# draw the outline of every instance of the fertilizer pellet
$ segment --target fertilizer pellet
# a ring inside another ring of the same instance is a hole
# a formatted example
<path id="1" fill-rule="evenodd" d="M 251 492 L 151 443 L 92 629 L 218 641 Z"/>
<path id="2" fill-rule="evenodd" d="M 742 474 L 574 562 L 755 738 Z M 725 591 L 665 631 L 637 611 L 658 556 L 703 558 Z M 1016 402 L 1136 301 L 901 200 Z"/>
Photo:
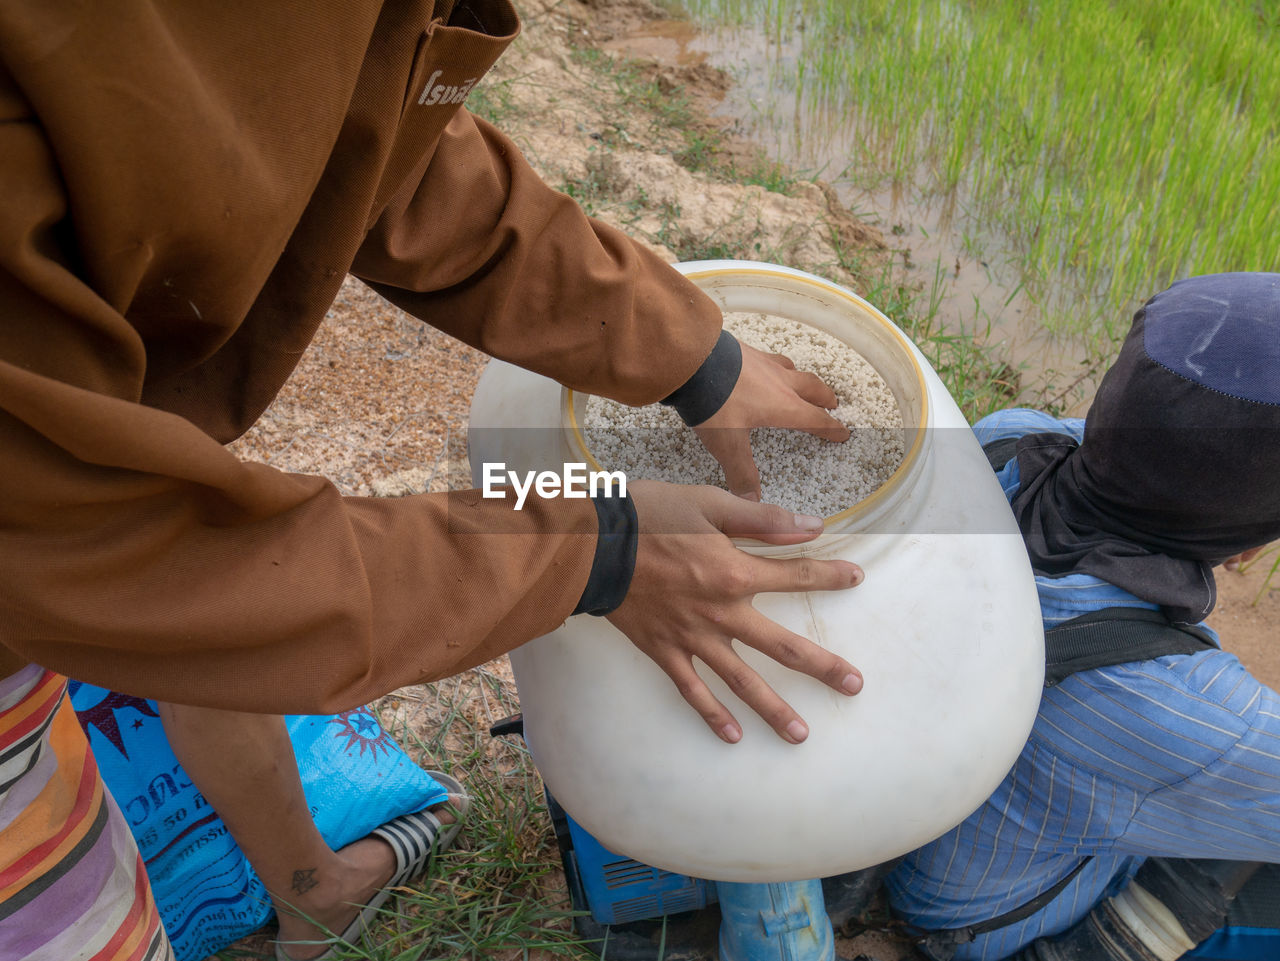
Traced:
<path id="1" fill-rule="evenodd" d="M 724 326 L 742 342 L 767 352 L 785 354 L 801 370 L 814 372 L 834 390 L 840 405 L 831 414 L 851 430 L 851 438 L 846 443 L 832 443 L 795 430 L 764 428 L 751 431 L 751 446 L 761 475 L 763 500 L 794 510 L 829 517 L 873 493 L 898 467 L 903 457 L 902 419 L 893 396 L 881 376 L 858 354 L 833 336 L 798 322 L 757 313 L 726 313 Z M 589 451 L 606 470 L 622 470 L 628 478 L 725 486 L 720 466 L 673 411 L 657 404 L 635 409 L 602 398 L 588 398 L 582 432 Z"/>

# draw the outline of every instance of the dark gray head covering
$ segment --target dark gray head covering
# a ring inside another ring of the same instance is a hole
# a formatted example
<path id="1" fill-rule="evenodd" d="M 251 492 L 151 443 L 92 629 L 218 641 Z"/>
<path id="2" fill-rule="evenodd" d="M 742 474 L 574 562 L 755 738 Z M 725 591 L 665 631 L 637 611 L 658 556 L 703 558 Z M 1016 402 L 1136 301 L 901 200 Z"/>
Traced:
<path id="1" fill-rule="evenodd" d="M 1280 537 L 1280 273 L 1227 273 L 1182 280 L 1148 301 L 1137 313 L 1115 364 L 1107 371 L 1087 418 L 1083 445 L 1057 433 L 1025 435 L 1016 447 L 1022 483 L 1013 505 L 1036 572 L 1054 577 L 1077 571 L 1092 574 L 1161 606 L 1173 621 L 1200 622 L 1212 609 L 1216 596 L 1211 566 L 1237 553 Z"/>

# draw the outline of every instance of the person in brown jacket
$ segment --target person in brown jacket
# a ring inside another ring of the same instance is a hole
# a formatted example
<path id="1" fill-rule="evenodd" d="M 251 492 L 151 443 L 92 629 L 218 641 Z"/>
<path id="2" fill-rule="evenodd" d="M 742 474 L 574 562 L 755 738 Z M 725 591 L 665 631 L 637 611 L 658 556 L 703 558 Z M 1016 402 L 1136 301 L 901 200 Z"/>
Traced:
<path id="1" fill-rule="evenodd" d="M 822 522 L 763 504 L 746 434 L 752 426 L 791 426 L 838 441 L 848 434 L 826 411 L 835 398 L 818 379 L 722 335 L 718 308 L 669 266 L 543 184 L 502 134 L 464 109 L 465 96 L 519 31 L 510 0 L 451 0 L 81 4 L 15 0 L 0 7 L 0 557 L 0 679 L 34 665 L 199 711 L 185 729 L 276 723 L 267 715 L 332 712 L 485 662 L 583 612 L 605 616 L 669 674 L 689 703 L 724 741 L 738 741 L 742 728 L 692 669 L 697 657 L 789 742 L 805 739 L 804 721 L 732 651 L 734 638 L 849 695 L 862 686 L 851 664 L 756 614 L 750 603 L 757 591 L 846 589 L 862 577 L 855 564 L 762 558 L 737 551 L 726 534 L 791 544 L 817 536 Z M 624 404 L 672 403 L 722 463 L 730 491 L 635 482 L 627 499 L 530 499 L 521 510 L 470 491 L 387 499 L 342 497 L 328 481 L 240 461 L 224 447 L 254 423 L 292 371 L 349 272 L 413 315 L 492 355 Z"/>

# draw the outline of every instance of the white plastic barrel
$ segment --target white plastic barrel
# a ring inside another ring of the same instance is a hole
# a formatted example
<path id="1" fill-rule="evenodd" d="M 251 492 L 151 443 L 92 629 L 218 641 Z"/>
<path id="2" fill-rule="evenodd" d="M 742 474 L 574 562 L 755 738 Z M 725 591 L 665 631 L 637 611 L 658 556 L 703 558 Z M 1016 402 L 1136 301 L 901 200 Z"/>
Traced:
<path id="1" fill-rule="evenodd" d="M 784 743 L 711 672 L 701 674 L 743 725 L 743 738 L 736 746 L 721 742 L 683 701 L 668 677 L 605 619 L 582 614 L 511 653 L 531 753 L 551 792 L 575 820 L 611 850 L 669 871 L 720 881 L 775 882 L 833 875 L 887 861 L 940 835 L 973 811 L 1005 776 L 1028 735 L 1039 703 L 1043 674 L 1043 634 L 1032 573 L 1006 501 L 966 421 L 925 358 L 892 322 L 860 297 L 819 277 L 775 265 L 719 260 L 677 266 L 727 311 L 759 311 L 812 325 L 848 343 L 883 376 L 907 424 L 905 462 L 875 494 L 828 519 L 825 533 L 809 544 L 784 549 L 743 540 L 739 546 L 766 555 L 849 559 L 865 569 L 865 582 L 848 591 L 757 595 L 755 606 L 771 619 L 841 654 L 863 671 L 863 692 L 847 698 L 738 644 L 744 658 L 806 719 L 811 733 L 801 746 Z M 510 470 L 563 470 L 563 464 L 588 460 L 578 425 L 585 399 L 540 376 L 494 361 L 481 377 L 471 408 L 470 459 L 478 485 L 483 462 L 505 462 Z"/>

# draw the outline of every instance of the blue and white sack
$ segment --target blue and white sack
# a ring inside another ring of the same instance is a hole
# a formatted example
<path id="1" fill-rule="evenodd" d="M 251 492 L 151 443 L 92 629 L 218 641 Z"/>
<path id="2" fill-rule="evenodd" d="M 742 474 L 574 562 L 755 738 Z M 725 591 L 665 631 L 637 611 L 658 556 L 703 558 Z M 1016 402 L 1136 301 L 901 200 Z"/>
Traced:
<path id="1" fill-rule="evenodd" d="M 154 701 L 128 696 L 72 680 L 70 684 L 71 703 L 85 729 L 104 780 L 131 827 L 147 869 L 160 914 L 178 961 L 198 961 L 264 925 L 274 915 L 265 888 L 216 813 L 186 776 L 169 745 Z M 329 847 L 338 849 L 363 837 L 380 824 L 445 800 L 447 790 L 414 764 L 367 709 L 322 716 L 289 716 L 285 718 L 310 812 Z"/>

